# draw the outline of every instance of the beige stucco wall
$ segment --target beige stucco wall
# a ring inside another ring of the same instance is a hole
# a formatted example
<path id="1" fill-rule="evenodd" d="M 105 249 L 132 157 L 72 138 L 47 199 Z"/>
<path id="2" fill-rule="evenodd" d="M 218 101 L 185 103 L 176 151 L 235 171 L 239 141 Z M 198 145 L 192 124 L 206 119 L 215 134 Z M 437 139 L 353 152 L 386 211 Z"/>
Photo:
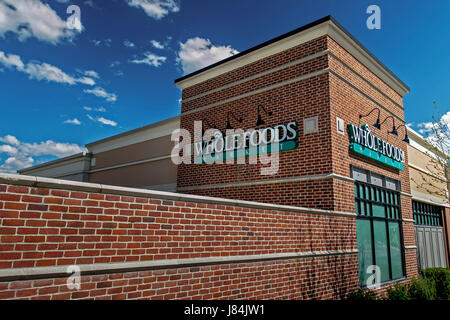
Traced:
<path id="1" fill-rule="evenodd" d="M 134 144 L 103 152 L 94 154 L 93 158 L 95 158 L 95 166 L 91 166 L 91 170 L 97 170 L 102 168 L 124 164 L 132 162 L 141 161 L 160 157 L 169 156 L 173 147 L 173 143 L 170 136 L 164 136 L 158 138 Z"/>
<path id="2" fill-rule="evenodd" d="M 89 182 L 129 187 L 150 188 L 154 188 L 160 190 L 175 191 L 177 178 L 177 166 L 173 164 L 170 158 L 171 151 L 173 146 L 170 135 L 157 138 L 137 143 L 94 154 L 95 162 L 95 166 L 90 166 Z"/>
<path id="3" fill-rule="evenodd" d="M 443 167 L 435 159 L 428 155 L 409 145 L 408 146 L 408 156 L 411 186 L 411 190 L 443 199 L 446 199 L 446 192 L 447 186 L 444 177 Z"/>
<path id="4" fill-rule="evenodd" d="M 175 188 L 177 179 L 177 168 L 169 158 L 135 165 L 121 167 L 103 171 L 89 173 L 89 182 L 105 184 L 128 187 L 148 188 L 152 189 L 151 186 L 157 186 L 153 189 L 161 190 L 165 190 L 169 191 Z M 172 188 L 168 187 L 170 185 L 174 186 Z"/>

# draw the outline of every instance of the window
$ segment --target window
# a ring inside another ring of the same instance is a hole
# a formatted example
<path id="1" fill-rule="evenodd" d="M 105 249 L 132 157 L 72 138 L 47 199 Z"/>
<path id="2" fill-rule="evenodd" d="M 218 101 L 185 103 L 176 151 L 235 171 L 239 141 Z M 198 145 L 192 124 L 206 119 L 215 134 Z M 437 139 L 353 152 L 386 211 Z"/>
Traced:
<path id="1" fill-rule="evenodd" d="M 360 284 L 362 287 L 366 286 L 366 282 L 371 274 L 367 273 L 367 268 L 371 265 L 377 265 L 380 269 L 382 282 L 403 278 L 404 276 L 404 264 L 402 242 L 401 217 L 400 196 L 399 192 L 400 188 L 399 182 L 367 171 L 363 172 L 360 168 L 359 171 L 355 170 L 353 176 L 355 180 L 354 192 L 355 198 L 355 209 L 358 216 L 356 221 L 357 233 L 357 241 L 359 253 L 359 274 Z"/>
<path id="2" fill-rule="evenodd" d="M 433 226 L 442 226 L 441 207 L 420 202 L 413 201 L 413 211 L 414 221 L 416 225 Z"/>

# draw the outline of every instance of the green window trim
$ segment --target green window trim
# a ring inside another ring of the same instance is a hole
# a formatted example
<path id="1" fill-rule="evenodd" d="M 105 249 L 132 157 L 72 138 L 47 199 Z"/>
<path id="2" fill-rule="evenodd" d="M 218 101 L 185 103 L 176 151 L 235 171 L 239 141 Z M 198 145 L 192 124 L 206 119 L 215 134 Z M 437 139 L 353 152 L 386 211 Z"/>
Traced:
<path id="1" fill-rule="evenodd" d="M 368 265 L 379 265 L 381 272 L 381 283 L 389 282 L 401 279 L 405 277 L 405 263 L 402 238 L 401 210 L 398 191 L 393 190 L 363 182 L 355 181 L 355 210 L 357 214 L 357 238 L 359 254 L 359 267 L 360 283 L 361 287 L 365 287 L 366 281 L 369 275 L 364 272 Z M 370 244 L 367 239 L 371 239 Z"/>
<path id="2" fill-rule="evenodd" d="M 431 226 L 438 226 L 443 227 L 442 216 L 442 208 L 439 206 L 429 204 L 416 201 L 412 200 L 413 209 L 413 213 L 414 221 L 416 225 Z"/>

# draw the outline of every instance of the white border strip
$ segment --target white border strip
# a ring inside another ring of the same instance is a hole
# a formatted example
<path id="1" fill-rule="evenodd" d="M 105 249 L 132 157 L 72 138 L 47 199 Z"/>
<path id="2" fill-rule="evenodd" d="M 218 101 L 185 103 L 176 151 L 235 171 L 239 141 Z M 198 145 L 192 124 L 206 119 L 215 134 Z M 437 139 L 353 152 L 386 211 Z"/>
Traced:
<path id="1" fill-rule="evenodd" d="M 190 87 L 233 70 L 299 45 L 326 35 L 333 39 L 339 45 L 346 50 L 357 60 L 371 72 L 402 97 L 410 90 L 394 76 L 386 67 L 381 64 L 347 34 L 342 30 L 332 21 L 326 21 L 320 24 L 258 49 L 252 52 L 192 76 L 175 84 L 182 89 Z"/>
<path id="2" fill-rule="evenodd" d="M 241 80 L 235 81 L 212 90 L 206 91 L 197 95 L 181 100 L 182 103 L 191 101 L 217 92 L 223 90 L 254 80 L 267 75 L 303 63 L 331 53 L 328 49 L 304 57 L 279 66 L 254 75 Z"/>
<path id="3" fill-rule="evenodd" d="M 327 67 L 328 68 L 321 69 L 314 72 L 310 73 L 297 77 L 287 80 L 271 85 L 252 91 L 242 94 L 210 104 L 200 107 L 181 113 L 180 115 L 183 116 L 212 108 L 216 106 L 224 104 L 255 95 L 263 92 L 281 87 L 287 85 L 304 80 L 315 77 L 320 75 L 325 74 L 331 70 Z"/>
<path id="4" fill-rule="evenodd" d="M 183 80 L 176 82 L 176 84 L 179 88 L 184 89 L 195 85 L 221 75 L 231 71 L 261 60 L 302 44 L 326 35 L 328 26 L 326 23 L 320 24 L 288 37 L 272 43 L 246 54 L 199 73 L 195 75 L 192 75 Z"/>
<path id="5" fill-rule="evenodd" d="M 438 206 L 450 208 L 450 204 L 446 202 L 446 200 L 438 198 L 434 196 L 428 194 L 424 194 L 420 192 L 413 190 L 411 190 L 412 195 L 412 199 L 416 201 L 425 203 L 430 204 L 436 206 Z M 429 198 L 424 198 L 427 197 Z"/>
<path id="6" fill-rule="evenodd" d="M 217 257 L 159 260 L 134 262 L 93 264 L 85 265 L 77 265 L 81 271 L 81 276 L 84 273 L 104 273 L 127 272 L 141 271 L 155 269 L 160 269 L 179 268 L 189 266 L 199 266 L 221 264 L 228 264 L 265 261 L 272 260 L 297 259 L 300 258 L 352 254 L 358 254 L 358 249 L 346 249 L 342 250 L 316 251 L 282 253 L 255 255 L 244 255 Z M 56 266 L 54 267 L 22 268 L 0 269 L 0 281 L 4 281 L 16 279 L 59 276 L 68 276 L 72 273 L 67 272 L 68 266 Z"/>
<path id="7" fill-rule="evenodd" d="M 169 159 L 171 158 L 171 155 L 166 155 L 164 156 L 156 157 L 148 159 L 131 162 L 120 164 L 108 167 L 101 168 L 88 171 L 88 173 L 94 173 L 109 170 L 126 167 L 130 166 L 137 165 L 160 160 Z"/>
<path id="8" fill-rule="evenodd" d="M 217 184 L 203 185 L 183 187 L 178 187 L 177 190 L 182 191 L 196 190 L 216 188 L 240 187 L 242 186 L 255 185 L 270 184 L 290 182 L 305 181 L 319 180 L 328 179 L 337 179 L 349 182 L 354 182 L 354 179 L 333 173 L 329 174 L 323 174 L 317 175 L 301 176 L 285 178 L 270 179 L 260 180 L 256 180 L 241 182 L 227 183 Z"/>
<path id="9" fill-rule="evenodd" d="M 71 191 L 82 191 L 96 193 L 111 194 L 127 196 L 144 197 L 165 200 L 179 201 L 191 203 L 194 202 L 235 207 L 259 209 L 264 210 L 282 211 L 296 213 L 327 215 L 338 215 L 355 218 L 357 213 L 351 212 L 344 212 L 329 210 L 301 207 L 248 201 L 194 195 L 160 191 L 135 188 L 122 187 L 82 182 L 55 179 L 39 177 L 0 173 L 0 183 L 36 187 L 60 189 L 65 189 Z"/>

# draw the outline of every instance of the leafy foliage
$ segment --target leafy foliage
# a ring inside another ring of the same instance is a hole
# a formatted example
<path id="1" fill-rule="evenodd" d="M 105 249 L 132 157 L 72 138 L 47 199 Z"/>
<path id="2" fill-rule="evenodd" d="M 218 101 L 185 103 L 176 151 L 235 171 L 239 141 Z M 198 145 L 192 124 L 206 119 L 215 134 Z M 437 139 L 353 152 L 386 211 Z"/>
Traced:
<path id="1" fill-rule="evenodd" d="M 407 284 L 396 283 L 395 285 L 388 288 L 387 291 L 388 296 L 388 300 L 397 300 L 395 301 L 404 300 L 410 300 L 411 298 L 409 291 L 409 285 Z"/>
<path id="2" fill-rule="evenodd" d="M 434 282 L 436 289 L 436 295 L 438 299 L 446 300 L 450 299 L 450 269 L 442 268 L 427 268 L 421 272 L 423 277 L 430 280 Z"/>
<path id="3" fill-rule="evenodd" d="M 412 279 L 411 284 L 409 290 L 409 295 L 410 293 L 412 299 L 419 300 L 436 300 L 436 288 L 435 283 L 431 279 L 425 278 L 419 278 L 417 279 Z"/>
<path id="4" fill-rule="evenodd" d="M 365 290 L 359 289 L 359 290 L 351 292 L 347 297 L 346 299 L 348 300 L 363 301 L 377 300 L 378 296 L 376 292 L 374 291 L 369 290 Z"/>

